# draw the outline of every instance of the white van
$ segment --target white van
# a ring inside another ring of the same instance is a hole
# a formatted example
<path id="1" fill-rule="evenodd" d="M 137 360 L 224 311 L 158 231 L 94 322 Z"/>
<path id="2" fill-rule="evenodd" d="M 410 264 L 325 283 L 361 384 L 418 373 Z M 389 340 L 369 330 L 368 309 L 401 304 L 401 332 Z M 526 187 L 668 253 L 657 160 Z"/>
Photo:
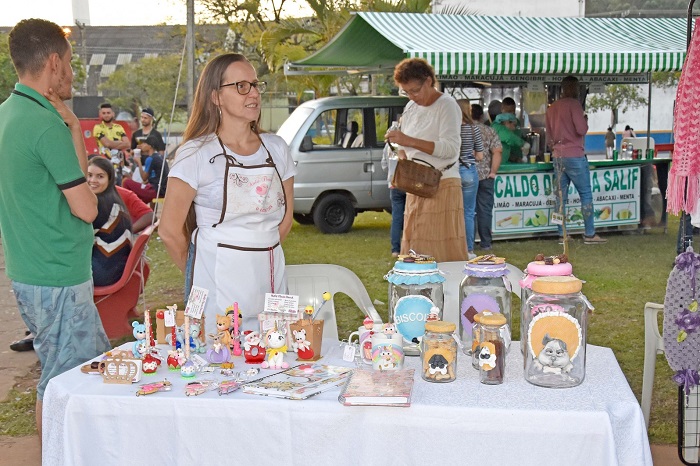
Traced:
<path id="1" fill-rule="evenodd" d="M 328 97 L 305 102 L 296 109 L 282 125 L 277 133 L 288 143 L 298 171 L 294 181 L 294 219 L 303 224 L 315 224 L 323 233 L 345 233 L 349 231 L 358 212 L 390 210 L 391 206 L 387 182 L 387 172 L 382 169 L 381 161 L 384 142 L 383 137 L 391 122 L 397 120 L 408 100 L 403 97 L 366 96 L 362 97 Z"/>

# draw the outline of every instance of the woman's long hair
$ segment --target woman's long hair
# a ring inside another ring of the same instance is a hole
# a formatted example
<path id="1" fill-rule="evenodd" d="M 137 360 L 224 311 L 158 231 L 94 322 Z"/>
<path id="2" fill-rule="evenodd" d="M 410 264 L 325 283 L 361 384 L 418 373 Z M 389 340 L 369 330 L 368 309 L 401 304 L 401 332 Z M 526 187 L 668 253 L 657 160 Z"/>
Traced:
<path id="1" fill-rule="evenodd" d="M 457 99 L 457 102 L 460 108 L 462 116 L 462 124 L 474 125 L 474 122 L 472 116 L 472 108 L 469 99 Z"/>
<path id="2" fill-rule="evenodd" d="M 221 114 L 213 98 L 215 92 L 219 92 L 227 69 L 231 64 L 240 62 L 250 63 L 244 55 L 236 53 L 227 53 L 218 56 L 211 60 L 205 67 L 199 79 L 192 104 L 192 112 L 183 134 L 183 142 L 216 133 L 221 125 Z M 253 121 L 250 128 L 257 133 L 257 121 Z"/>
<path id="3" fill-rule="evenodd" d="M 107 174 L 108 183 L 106 189 L 102 192 L 96 195 L 98 200 L 98 212 L 111 212 L 111 208 L 115 203 L 120 205 L 131 227 L 131 221 L 129 213 L 121 197 L 117 191 L 115 185 L 115 177 L 114 168 L 111 162 L 103 157 L 99 156 L 96 156 L 88 161 L 88 167 L 93 165 L 102 170 Z"/>
<path id="4" fill-rule="evenodd" d="M 213 98 L 215 93 L 219 92 L 227 69 L 231 64 L 239 62 L 250 63 L 244 55 L 236 53 L 228 53 L 217 56 L 206 65 L 199 78 L 192 105 L 192 112 L 183 134 L 183 143 L 194 139 L 213 134 L 217 134 L 221 125 L 221 113 Z M 196 218 L 193 203 L 189 210 L 183 229 L 186 238 L 191 238 L 192 233 L 196 227 Z M 254 133 L 259 134 L 258 128 L 260 116 L 257 121 L 251 121 L 250 126 Z"/>

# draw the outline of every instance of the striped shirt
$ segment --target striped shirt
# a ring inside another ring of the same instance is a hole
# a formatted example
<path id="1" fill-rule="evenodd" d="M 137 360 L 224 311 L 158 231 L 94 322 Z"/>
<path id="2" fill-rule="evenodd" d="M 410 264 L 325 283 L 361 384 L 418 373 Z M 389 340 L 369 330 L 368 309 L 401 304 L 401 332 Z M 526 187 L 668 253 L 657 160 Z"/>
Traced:
<path id="1" fill-rule="evenodd" d="M 480 128 L 472 124 L 461 124 L 461 131 L 460 163 L 460 164 L 469 167 L 472 165 L 476 164 L 475 152 L 483 152 L 484 150 L 482 136 Z"/>

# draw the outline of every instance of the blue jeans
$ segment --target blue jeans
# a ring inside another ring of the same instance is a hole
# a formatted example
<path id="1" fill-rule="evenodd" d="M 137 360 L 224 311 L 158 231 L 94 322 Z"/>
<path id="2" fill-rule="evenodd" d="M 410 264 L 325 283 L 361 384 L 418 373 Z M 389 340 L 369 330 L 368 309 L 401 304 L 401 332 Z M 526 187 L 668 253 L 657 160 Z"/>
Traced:
<path id="1" fill-rule="evenodd" d="M 96 307 L 93 301 L 93 284 L 90 280 L 81 284 L 64 287 L 36 286 L 12 281 L 12 287 L 18 306 L 20 314 L 28 328 L 35 335 L 33 344 L 35 352 L 41 363 L 41 374 L 37 388 L 37 398 L 43 400 L 44 391 L 50 379 L 107 351 L 111 348 Z"/>
<path id="2" fill-rule="evenodd" d="M 404 224 L 404 217 L 406 197 L 406 192 L 396 188 L 390 188 L 390 197 L 392 209 L 392 221 L 390 229 L 391 247 L 391 252 L 399 253 L 401 249 L 401 241 Z"/>
<path id="3" fill-rule="evenodd" d="M 579 193 L 581 204 L 581 212 L 584 220 L 585 236 L 591 237 L 595 235 L 594 216 L 589 167 L 587 157 L 562 158 L 558 157 L 554 159 L 555 178 L 556 212 L 562 212 L 566 218 L 566 202 L 568 198 L 568 192 L 569 184 L 572 182 Z M 563 196 L 564 209 L 560 211 L 561 207 L 559 192 Z M 562 235 L 562 229 L 559 225 L 559 234 Z"/>
<path id="4" fill-rule="evenodd" d="M 492 178 L 487 178 L 479 181 L 476 202 L 476 212 L 477 228 L 481 242 L 480 244 L 481 248 L 487 248 L 492 246 L 492 223 L 494 200 L 494 184 L 495 180 Z"/>
<path id="5" fill-rule="evenodd" d="M 477 169 L 474 163 L 468 168 L 460 164 L 459 170 L 463 196 L 464 212 L 467 241 L 467 247 L 469 252 L 474 251 L 475 231 L 475 213 L 478 187 L 479 185 Z"/>
<path id="6" fill-rule="evenodd" d="M 185 280 L 184 295 L 184 302 L 186 306 L 192 286 L 193 286 L 192 279 L 193 270 L 194 264 L 194 254 L 195 252 L 194 245 L 190 240 L 188 248 L 188 252 L 186 262 Z"/>

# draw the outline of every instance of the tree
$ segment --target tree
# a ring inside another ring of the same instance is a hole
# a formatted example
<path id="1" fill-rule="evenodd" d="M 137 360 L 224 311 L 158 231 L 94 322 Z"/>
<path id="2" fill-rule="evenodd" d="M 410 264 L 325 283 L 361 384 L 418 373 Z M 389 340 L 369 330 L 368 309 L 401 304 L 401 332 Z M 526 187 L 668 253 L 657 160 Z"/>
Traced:
<path id="1" fill-rule="evenodd" d="M 168 117 L 175 98 L 175 88 L 180 68 L 180 55 L 164 55 L 163 56 L 143 58 L 137 62 L 124 65 L 111 74 L 107 81 L 99 86 L 110 102 L 120 107 L 130 109 L 134 115 L 138 115 L 140 109 L 144 106 L 152 107 L 155 111 L 156 125 L 166 113 Z M 187 77 L 183 66 L 177 98 L 177 105 L 175 109 L 175 119 L 185 116 L 187 112 L 183 109 L 185 94 L 184 81 Z"/>
<path id="2" fill-rule="evenodd" d="M 587 109 L 592 111 L 611 110 L 611 121 L 610 125 L 614 127 L 618 122 L 618 114 L 620 110 L 624 113 L 629 110 L 648 105 L 647 101 L 639 87 L 634 85 L 617 84 L 606 86 L 606 93 L 589 95 L 587 102 Z"/>

